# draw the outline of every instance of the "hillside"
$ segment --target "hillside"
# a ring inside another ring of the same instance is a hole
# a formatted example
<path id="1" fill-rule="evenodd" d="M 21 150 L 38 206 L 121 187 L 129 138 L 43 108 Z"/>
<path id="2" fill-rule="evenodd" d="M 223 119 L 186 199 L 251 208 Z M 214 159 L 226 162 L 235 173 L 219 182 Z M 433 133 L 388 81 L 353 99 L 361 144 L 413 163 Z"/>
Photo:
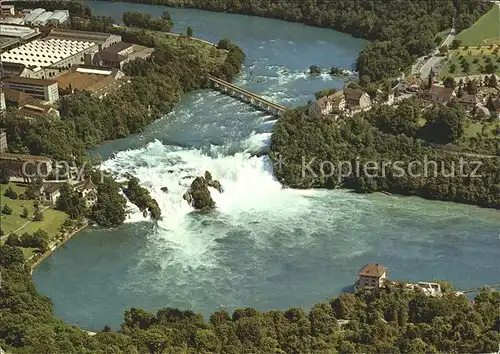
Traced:
<path id="1" fill-rule="evenodd" d="M 474 25 L 460 33 L 456 38 L 462 41 L 462 45 L 466 45 L 470 46 L 474 45 L 493 44 L 495 43 L 500 44 L 500 6 L 494 6 L 491 10 L 481 17 L 478 20 Z"/>

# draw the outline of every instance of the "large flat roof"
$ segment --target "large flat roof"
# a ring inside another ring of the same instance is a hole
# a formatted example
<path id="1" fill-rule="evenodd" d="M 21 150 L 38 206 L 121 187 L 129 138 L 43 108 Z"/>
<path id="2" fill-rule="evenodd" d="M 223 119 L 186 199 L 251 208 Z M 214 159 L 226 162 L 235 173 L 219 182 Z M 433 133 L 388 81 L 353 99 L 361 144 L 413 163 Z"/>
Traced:
<path id="1" fill-rule="evenodd" d="M 28 13 L 25 17 L 25 21 L 29 22 L 34 20 L 44 12 L 45 12 L 45 9 L 41 8 L 37 8 Z"/>
<path id="2" fill-rule="evenodd" d="M 2 49 L 10 46 L 18 42 L 20 40 L 17 38 L 1 36 L 0 37 L 0 49 Z"/>
<path id="3" fill-rule="evenodd" d="M 0 32 L 2 36 L 12 37 L 23 38 L 29 38 L 37 34 L 39 32 L 38 31 L 31 28 L 22 26 L 14 25 L 0 24 Z"/>
<path id="4" fill-rule="evenodd" d="M 9 63 L 17 63 L 22 64 L 28 67 L 35 67 L 35 71 L 36 71 L 43 67 L 51 66 L 65 59 L 83 51 L 95 45 L 93 42 L 77 41 L 58 39 L 35 40 L 1 54 L 2 61 Z"/>
<path id="5" fill-rule="evenodd" d="M 1 157 L 0 155 L 0 160 L 15 160 L 26 161 L 45 162 L 51 162 L 51 159 L 47 157 L 34 155 L 19 154 L 7 153 L 2 153 Z"/>
<path id="6" fill-rule="evenodd" d="M 49 33 L 48 38 L 70 39 L 75 40 L 84 40 L 102 44 L 113 34 L 108 33 L 96 32 L 91 32 L 75 30 L 63 29 L 54 29 Z"/>
<path id="7" fill-rule="evenodd" d="M 51 85 L 56 83 L 56 81 L 54 80 L 38 79 L 19 77 L 9 77 L 11 78 L 6 78 L 4 81 L 8 83 L 13 83 L 26 84 L 38 86 L 46 86 Z"/>

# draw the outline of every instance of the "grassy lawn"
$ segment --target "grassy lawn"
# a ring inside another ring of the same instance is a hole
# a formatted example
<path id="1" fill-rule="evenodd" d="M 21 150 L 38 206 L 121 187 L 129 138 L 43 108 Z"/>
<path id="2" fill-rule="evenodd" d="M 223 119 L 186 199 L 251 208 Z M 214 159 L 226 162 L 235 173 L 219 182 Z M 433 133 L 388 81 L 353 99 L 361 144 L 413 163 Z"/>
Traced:
<path id="1" fill-rule="evenodd" d="M 477 133 L 481 134 L 483 130 L 483 126 L 484 127 L 486 135 L 488 138 L 492 138 L 496 136 L 496 129 L 500 127 L 500 121 L 496 121 L 494 122 L 483 123 L 471 122 L 469 125 L 466 130 L 465 136 L 469 138 L 478 136 L 477 135 Z"/>
<path id="2" fill-rule="evenodd" d="M 450 51 L 449 58 L 450 58 L 441 72 L 441 77 L 452 76 L 452 77 L 472 75 L 485 74 L 482 70 L 487 64 L 486 60 L 489 58 L 496 67 L 495 74 L 500 75 L 500 52 L 498 51 L 498 46 L 494 46 L 491 48 L 488 46 L 483 46 L 480 48 L 476 47 L 470 47 L 466 49 L 462 47 L 458 49 Z M 465 58 L 470 63 L 470 69 L 468 73 L 463 71 L 461 63 L 461 57 Z M 452 65 L 455 65 L 455 71 L 452 70 Z M 478 61 L 475 64 L 474 61 Z"/>
<path id="3" fill-rule="evenodd" d="M 8 186 L 11 186 L 18 195 L 24 192 L 27 187 L 20 184 L 10 183 L 7 185 L 0 185 L 0 207 L 3 208 L 3 204 L 7 204 L 14 212 L 10 215 L 1 214 L 1 227 L 4 233 L 7 234 L 21 227 L 26 223 L 30 222 L 24 227 L 15 233 L 20 235 L 25 232 L 32 233 L 36 232 L 39 228 L 47 232 L 51 238 L 55 237 L 58 233 L 60 227 L 68 217 L 66 213 L 49 208 L 43 212 L 44 217 L 44 221 L 35 221 L 29 222 L 31 217 L 32 217 L 35 209 L 33 204 L 34 200 L 15 200 L 8 198 L 3 195 Z M 28 211 L 28 219 L 21 218 L 20 214 L 25 206 Z"/>
<path id="4" fill-rule="evenodd" d="M 494 6 L 491 10 L 481 17 L 474 25 L 458 34 L 457 39 L 461 40 L 463 45 L 469 45 L 490 44 L 495 43 L 500 44 L 500 6 Z"/>

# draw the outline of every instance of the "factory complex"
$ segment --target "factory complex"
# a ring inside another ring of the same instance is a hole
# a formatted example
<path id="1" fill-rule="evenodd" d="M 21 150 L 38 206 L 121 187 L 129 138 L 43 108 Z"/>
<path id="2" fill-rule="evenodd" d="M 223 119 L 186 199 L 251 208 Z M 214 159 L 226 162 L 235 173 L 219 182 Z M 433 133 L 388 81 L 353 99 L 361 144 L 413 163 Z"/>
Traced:
<path id="1" fill-rule="evenodd" d="M 1 76 L 0 95 L 0 111 L 15 106 L 26 118 L 35 119 L 42 117 L 59 117 L 58 104 L 60 97 L 81 92 L 87 92 L 100 99 L 131 80 L 121 71 L 125 63 L 138 58 L 148 58 L 154 50 L 144 46 L 123 42 L 121 36 L 109 33 L 91 32 L 67 29 L 65 25 L 69 18 L 68 10 L 47 11 L 40 8 L 29 10 L 16 11 L 13 5 L 1 5 L 0 21 Z"/>

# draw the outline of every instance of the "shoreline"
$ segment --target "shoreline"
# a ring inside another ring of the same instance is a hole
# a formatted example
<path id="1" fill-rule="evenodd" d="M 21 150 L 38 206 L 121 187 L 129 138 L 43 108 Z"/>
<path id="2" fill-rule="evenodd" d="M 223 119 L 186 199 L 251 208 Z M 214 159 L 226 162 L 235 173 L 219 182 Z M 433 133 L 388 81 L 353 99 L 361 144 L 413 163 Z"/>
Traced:
<path id="1" fill-rule="evenodd" d="M 89 225 L 87 221 L 81 226 L 80 226 L 75 230 L 71 232 L 67 235 L 65 237 L 62 241 L 58 240 L 50 249 L 45 252 L 38 258 L 37 258 L 35 262 L 30 265 L 30 274 L 32 275 L 33 271 L 45 260 L 49 257 L 57 250 L 72 238 L 73 236 L 81 231 Z M 26 261 L 26 263 L 30 262 L 31 258 Z"/>

